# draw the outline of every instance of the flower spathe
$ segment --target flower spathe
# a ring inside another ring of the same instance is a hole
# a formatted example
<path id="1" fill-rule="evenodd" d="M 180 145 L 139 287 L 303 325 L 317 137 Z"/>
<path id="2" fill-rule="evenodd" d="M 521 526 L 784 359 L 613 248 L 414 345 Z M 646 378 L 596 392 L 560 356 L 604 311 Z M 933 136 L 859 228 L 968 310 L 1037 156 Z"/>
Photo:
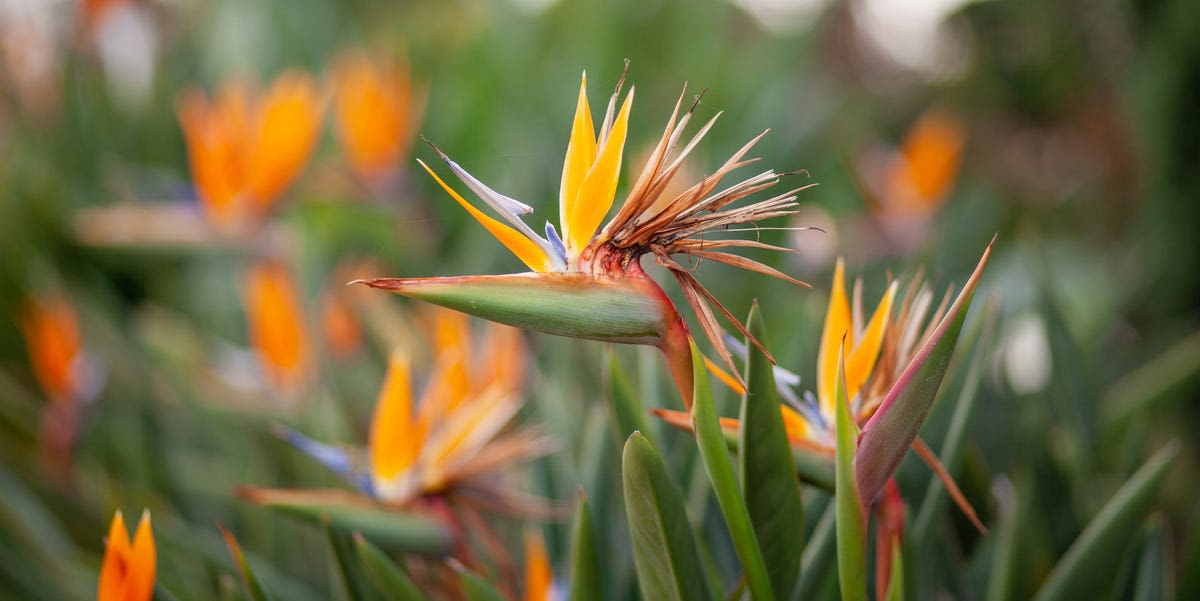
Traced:
<path id="1" fill-rule="evenodd" d="M 98 601 L 149 601 L 153 594 L 156 571 L 156 549 L 152 531 L 149 511 L 144 509 L 131 544 L 122 513 L 118 510 L 113 517 L 105 545 L 105 552 L 100 572 L 97 597 Z"/>
<path id="2" fill-rule="evenodd" d="M 664 350 L 686 403 L 691 401 L 691 371 L 687 329 L 662 290 L 640 267 L 640 257 L 650 254 L 675 277 L 705 333 L 724 362 L 733 365 L 716 316 L 718 312 L 742 331 L 742 325 L 672 255 L 708 259 L 803 284 L 765 264 L 727 252 L 739 248 L 787 250 L 754 240 L 714 237 L 717 233 L 738 232 L 737 226 L 792 213 L 799 188 L 736 207 L 735 203 L 777 185 L 782 175 L 770 169 L 719 190 L 718 186 L 728 173 L 757 161 L 745 156 L 764 133 L 752 139 L 708 176 L 676 193 L 666 193 L 682 163 L 719 117 L 715 116 L 678 149 L 696 104 L 684 112 L 682 93 L 661 137 L 612 219 L 601 225 L 615 203 L 634 92 L 621 96 L 625 76 L 619 81 L 598 124 L 594 122 L 588 101 L 585 74 L 581 81 L 559 187 L 559 226 L 547 222 L 540 234 L 522 219 L 534 211 L 532 206 L 491 189 L 434 146 L 435 150 L 456 177 L 488 206 L 498 219 L 473 206 L 422 161 L 418 161 L 446 192 L 534 273 L 531 277 L 467 276 L 455 279 L 454 286 L 479 284 L 523 287 L 526 298 L 551 288 L 568 294 L 556 302 L 573 303 L 579 312 L 610 310 L 620 300 L 600 295 L 575 303 L 570 295 L 586 296 L 591 287 L 627 287 L 626 292 L 647 300 L 641 310 L 615 311 L 609 322 L 582 329 L 569 322 L 576 313 L 565 309 L 548 315 L 516 310 L 506 300 L 504 309 L 493 308 L 491 295 L 480 288 L 471 303 L 442 300 L 452 286 L 445 278 L 404 279 L 382 278 L 363 280 L 369 285 L 465 311 L 492 320 L 546 332 L 583 338 L 656 345 Z M 627 328 L 634 319 L 660 324 L 652 337 L 626 340 L 605 331 Z"/>

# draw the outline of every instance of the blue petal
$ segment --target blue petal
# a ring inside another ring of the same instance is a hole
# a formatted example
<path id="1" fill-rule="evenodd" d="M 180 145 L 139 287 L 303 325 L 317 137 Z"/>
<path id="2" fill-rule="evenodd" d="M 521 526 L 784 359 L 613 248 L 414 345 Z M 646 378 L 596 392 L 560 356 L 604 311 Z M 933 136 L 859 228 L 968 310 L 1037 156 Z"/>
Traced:
<path id="1" fill-rule="evenodd" d="M 276 433 L 287 443 L 344 479 L 349 483 L 369 495 L 373 495 L 373 488 L 368 475 L 356 470 L 352 459 L 344 449 L 316 441 L 282 425 L 277 425 Z"/>

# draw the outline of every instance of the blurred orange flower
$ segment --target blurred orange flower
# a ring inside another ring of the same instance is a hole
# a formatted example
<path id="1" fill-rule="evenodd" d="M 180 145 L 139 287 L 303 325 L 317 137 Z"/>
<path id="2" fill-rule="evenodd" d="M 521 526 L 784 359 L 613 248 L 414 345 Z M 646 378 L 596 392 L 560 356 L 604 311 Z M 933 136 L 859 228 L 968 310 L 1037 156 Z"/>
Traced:
<path id="1" fill-rule="evenodd" d="M 399 59 L 391 61 L 376 61 L 362 50 L 351 50 L 343 53 L 333 65 L 330 76 L 333 92 L 337 137 L 355 171 L 366 180 L 373 182 L 386 178 L 404 158 L 411 145 L 413 133 L 423 111 L 423 99 L 414 89 L 406 60 Z"/>
<path id="2" fill-rule="evenodd" d="M 62 403 L 80 399 L 86 387 L 86 375 L 81 368 L 82 354 L 82 343 L 75 309 L 68 299 L 60 294 L 55 294 L 45 297 L 28 297 L 21 311 L 18 324 L 24 338 L 33 373 L 40 387 L 52 402 Z"/>
<path id="3" fill-rule="evenodd" d="M 269 380 L 276 389 L 293 390 L 302 382 L 308 354 L 306 331 L 302 309 L 291 275 L 283 265 L 272 261 L 265 261 L 251 267 L 245 278 L 243 288 L 243 302 L 246 312 L 251 341 Z"/>
<path id="4" fill-rule="evenodd" d="M 226 83 L 211 102 L 200 89 L 187 90 L 177 102 L 177 113 L 186 141 L 193 180 L 200 200 L 210 220 L 220 227 L 236 229 L 262 217 L 297 176 L 308 160 L 316 144 L 323 116 L 323 101 L 314 82 L 306 73 L 290 69 L 279 75 L 265 93 L 256 96 L 244 83 L 234 81 Z"/>
<path id="5" fill-rule="evenodd" d="M 966 135 L 964 125 L 952 114 L 940 109 L 929 109 L 912 125 L 900 146 L 893 149 L 879 145 L 863 155 L 859 163 L 859 175 L 864 192 L 871 201 L 875 215 L 886 222 L 896 222 L 897 227 L 910 223 L 922 223 L 928 220 L 943 204 L 956 179 Z"/>
<path id="6" fill-rule="evenodd" d="M 122 514 L 118 509 L 113 518 L 107 540 L 98 585 L 98 601 L 149 601 L 153 594 L 156 571 L 156 549 L 152 531 L 149 510 L 144 510 L 131 545 Z"/>
<path id="7" fill-rule="evenodd" d="M 931 213 L 941 206 L 956 178 L 965 136 L 964 128 L 958 119 L 948 113 L 937 110 L 929 110 L 913 125 L 888 170 L 884 181 L 886 200 L 892 208 L 908 213 Z"/>

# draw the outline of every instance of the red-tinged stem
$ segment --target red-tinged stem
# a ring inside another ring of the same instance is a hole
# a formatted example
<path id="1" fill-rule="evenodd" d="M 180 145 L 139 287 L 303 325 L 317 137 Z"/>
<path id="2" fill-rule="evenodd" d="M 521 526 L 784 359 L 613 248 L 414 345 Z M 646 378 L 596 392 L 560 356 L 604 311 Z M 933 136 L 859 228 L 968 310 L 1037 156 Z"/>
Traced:
<path id="1" fill-rule="evenodd" d="M 694 385 L 694 376 L 691 352 L 690 336 L 687 326 L 677 314 L 674 319 L 668 326 L 658 347 L 664 354 L 673 378 L 680 393 L 685 409 L 690 412 L 692 404 Z"/>
<path id="2" fill-rule="evenodd" d="M 876 599 L 885 599 L 890 584 L 893 567 L 893 549 L 902 542 L 904 526 L 904 505 L 894 477 L 887 480 L 875 509 L 878 522 L 876 537 L 876 574 L 875 579 Z"/>

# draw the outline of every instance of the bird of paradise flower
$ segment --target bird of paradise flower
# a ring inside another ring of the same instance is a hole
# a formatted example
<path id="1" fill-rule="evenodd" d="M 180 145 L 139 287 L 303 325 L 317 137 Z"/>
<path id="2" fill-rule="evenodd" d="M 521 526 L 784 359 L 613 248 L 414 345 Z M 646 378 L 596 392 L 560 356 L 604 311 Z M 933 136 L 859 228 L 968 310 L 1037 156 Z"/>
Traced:
<path id="1" fill-rule="evenodd" d="M 770 169 L 718 190 L 721 181 L 731 172 L 758 162 L 746 156 L 767 131 L 755 136 L 711 174 L 673 195 L 665 193 L 684 161 L 716 122 L 719 112 L 679 147 L 700 98 L 681 114 L 686 88 L 678 99 L 662 135 L 613 218 L 600 226 L 615 202 L 634 89 L 618 104 L 626 75 L 617 83 L 597 132 L 588 102 L 585 72 L 580 87 L 563 169 L 559 196 L 560 230 L 548 221 L 541 235 L 521 218 L 534 208 L 488 187 L 434 146 L 451 171 L 504 221 L 495 219 L 472 205 L 420 160 L 421 164 L 442 188 L 534 273 L 440 278 L 380 278 L 361 280 L 365 284 L 518 327 L 578 338 L 653 345 L 663 350 L 686 405 L 691 405 L 692 377 L 688 329 L 664 292 L 644 271 L 639 260 L 649 254 L 674 277 L 718 356 L 732 369 L 732 360 L 717 318 L 717 312 L 748 336 L 743 326 L 695 277 L 692 270 L 675 259 L 676 254 L 711 260 L 808 286 L 770 266 L 727 251 L 748 248 L 784 251 L 788 249 L 754 240 L 710 237 L 718 233 L 743 231 L 736 227 L 794 213 L 796 195 L 807 185 L 739 206 L 734 203 L 775 187 L 786 174 Z"/>
<path id="2" fill-rule="evenodd" d="M 281 425 L 277 432 L 290 444 L 349 481 L 358 495 L 347 497 L 339 491 L 279 491 L 245 488 L 240 493 L 250 500 L 269 504 L 281 494 L 304 492 L 338 503 L 366 504 L 396 509 L 423 508 L 450 500 L 463 507 L 520 516 L 541 515 L 544 503 L 503 487 L 495 476 L 505 467 L 534 459 L 554 449 L 549 439 L 530 429 L 514 431 L 508 427 L 522 405 L 520 390 L 526 354 L 520 331 L 492 323 L 480 341 L 473 338 L 465 315 L 440 309 L 434 330 L 435 358 L 430 375 L 419 398 L 413 394 L 413 379 L 410 357 L 401 351 L 393 353 L 374 408 L 366 449 L 347 449 L 318 442 Z"/>

